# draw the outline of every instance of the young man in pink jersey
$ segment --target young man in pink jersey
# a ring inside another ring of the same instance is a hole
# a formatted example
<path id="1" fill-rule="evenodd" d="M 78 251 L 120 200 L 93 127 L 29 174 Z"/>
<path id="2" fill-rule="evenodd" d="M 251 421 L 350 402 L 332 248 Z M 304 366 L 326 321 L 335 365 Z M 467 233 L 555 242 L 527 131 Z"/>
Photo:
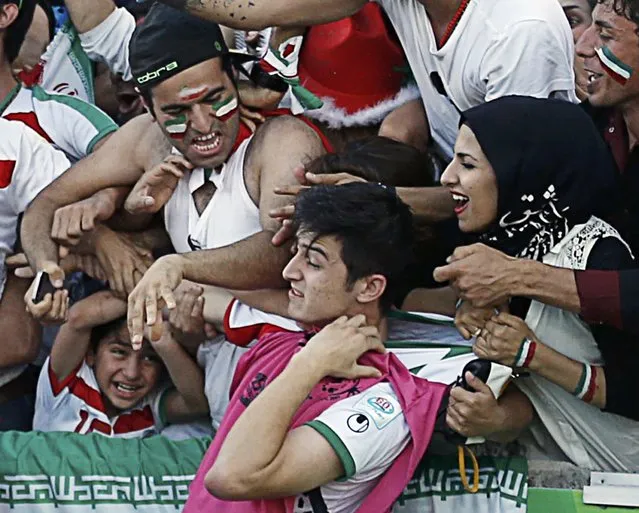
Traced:
<path id="1" fill-rule="evenodd" d="M 126 302 L 116 297 L 109 291 L 100 291 L 77 303 L 71 308 L 68 321 L 61 327 L 49 357 L 42 369 L 38 384 L 34 422 L 34 429 L 42 431 L 63 431 L 81 433 L 97 432 L 107 436 L 131 438 L 156 435 L 168 424 L 193 420 L 208 414 L 208 404 L 204 395 L 204 379 L 202 371 L 195 362 L 173 338 L 168 329 L 152 343 L 149 335 L 139 352 L 132 349 L 126 323 Z M 166 367 L 174 388 L 162 379 Z"/>
<path id="2" fill-rule="evenodd" d="M 238 363 L 231 388 L 231 402 L 192 485 L 184 513 L 207 511 L 243 513 L 350 512 L 387 512 L 406 485 L 429 444 L 438 413 L 443 414 L 442 400 L 447 396 L 447 386 L 413 376 L 400 361 L 383 347 L 387 331 L 386 314 L 402 285 L 405 269 L 412 258 L 412 214 L 392 188 L 371 184 L 352 184 L 336 187 L 315 187 L 301 194 L 296 211 L 297 238 L 292 257 L 282 274 L 289 283 L 288 314 L 306 331 L 301 333 L 265 328 L 257 344 L 248 351 Z M 514 389 L 497 401 L 485 384 L 466 376 L 476 392 L 463 391 L 495 419 L 488 429 L 463 435 L 486 435 L 523 428 L 530 420 L 533 412 L 525 397 Z M 448 403 L 455 409 L 469 398 L 455 392 Z"/>

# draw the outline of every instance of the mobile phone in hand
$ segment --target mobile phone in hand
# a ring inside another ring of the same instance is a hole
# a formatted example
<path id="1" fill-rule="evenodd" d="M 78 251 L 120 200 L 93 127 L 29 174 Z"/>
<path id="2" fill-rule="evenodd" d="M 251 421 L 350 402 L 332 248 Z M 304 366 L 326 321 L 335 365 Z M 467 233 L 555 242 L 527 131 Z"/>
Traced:
<path id="1" fill-rule="evenodd" d="M 39 271 L 34 279 L 36 283 L 33 291 L 31 299 L 34 304 L 37 304 L 41 302 L 47 294 L 53 295 L 57 289 L 51 282 L 48 273 L 43 271 Z"/>

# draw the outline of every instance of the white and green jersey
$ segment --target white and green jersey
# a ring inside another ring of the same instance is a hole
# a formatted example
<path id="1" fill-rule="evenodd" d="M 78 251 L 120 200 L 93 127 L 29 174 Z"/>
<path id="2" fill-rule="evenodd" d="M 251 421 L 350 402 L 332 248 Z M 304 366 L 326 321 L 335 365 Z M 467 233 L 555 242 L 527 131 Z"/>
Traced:
<path id="1" fill-rule="evenodd" d="M 128 44 L 135 27 L 135 19 L 126 9 L 118 7 L 103 22 L 87 32 L 79 34 L 71 22 L 67 21 L 58 32 L 42 56 L 40 62 L 33 73 L 24 74 L 27 85 L 38 85 L 50 92 L 75 97 L 90 103 L 95 104 L 94 77 L 94 62 L 104 62 L 113 73 L 122 75 L 124 80 L 132 80 L 128 60 Z"/>
<path id="2" fill-rule="evenodd" d="M 18 85 L 0 104 L 0 116 L 6 119 L 24 123 L 50 143 L 56 148 L 64 152 L 72 162 L 78 161 L 92 152 L 96 144 L 109 134 L 117 130 L 117 126 L 109 116 L 95 106 L 79 99 L 67 95 L 47 93 L 40 85 L 29 88 Z"/>
<path id="3" fill-rule="evenodd" d="M 28 85 L 39 85 L 44 89 L 53 93 L 66 95 L 78 98 L 89 103 L 95 103 L 94 88 L 94 73 L 93 64 L 83 49 L 80 38 L 75 28 L 70 21 L 67 21 L 58 32 L 42 56 L 36 73 L 35 84 L 28 83 Z"/>
<path id="4" fill-rule="evenodd" d="M 0 301 L 4 290 L 6 279 L 5 257 L 13 252 L 16 241 L 19 215 L 24 212 L 31 202 L 43 189 L 64 172 L 71 165 L 62 152 L 55 150 L 40 137 L 22 123 L 12 122 L 0 118 L 0 179 Z M 19 366 L 0 369 L 0 387 L 19 375 L 26 366 Z"/>
<path id="5" fill-rule="evenodd" d="M 307 425 L 314 429 L 325 438 L 340 459 L 345 470 L 344 478 L 331 482 L 297 498 L 294 513 L 304 513 L 324 510 L 330 513 L 345 513 L 356 511 L 366 497 L 376 485 L 381 477 L 403 450 L 410 441 L 410 430 L 405 420 L 401 406 L 390 383 L 385 382 L 376 384 L 364 392 L 338 401 Z"/>

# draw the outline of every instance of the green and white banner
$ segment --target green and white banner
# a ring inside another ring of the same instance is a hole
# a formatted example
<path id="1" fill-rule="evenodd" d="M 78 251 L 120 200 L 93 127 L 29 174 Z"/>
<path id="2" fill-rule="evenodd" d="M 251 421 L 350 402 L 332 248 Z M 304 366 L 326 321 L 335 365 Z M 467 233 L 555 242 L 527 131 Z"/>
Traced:
<path id="1" fill-rule="evenodd" d="M 507 458 L 479 457 L 479 491 L 474 494 L 468 493 L 463 487 L 456 457 L 426 456 L 409 484 L 400 498 L 394 511 L 398 513 L 451 513 L 455 512 L 490 513 L 522 513 L 526 512 L 528 486 L 527 485 L 528 472 L 526 460 L 522 458 Z M 473 476 L 472 469 L 467 468 L 468 483 L 472 483 Z"/>
<path id="2" fill-rule="evenodd" d="M 0 512 L 33 513 L 75 513 L 89 511 L 109 513 L 160 513 L 181 511 L 188 494 L 188 486 L 193 478 L 210 440 L 204 439 L 175 442 L 159 436 L 145 439 L 131 440 L 108 438 L 97 434 L 81 435 L 70 433 L 10 433 L 0 433 Z M 480 458 L 480 491 L 472 496 L 462 488 L 456 457 L 430 457 L 425 459 L 399 501 L 396 510 L 403 513 L 484 512 L 525 512 L 527 467 L 524 459 Z M 472 470 L 468 477 L 472 483 Z"/>
<path id="3" fill-rule="evenodd" d="M 116 513 L 132 512 L 157 513 L 181 511 L 188 495 L 188 489 L 210 440 L 206 439 L 175 442 L 159 436 L 145 439 L 130 440 L 109 438 L 97 434 L 81 435 L 70 433 L 0 433 L 0 512 L 37 513 L 43 512 L 70 513 L 89 511 Z"/>

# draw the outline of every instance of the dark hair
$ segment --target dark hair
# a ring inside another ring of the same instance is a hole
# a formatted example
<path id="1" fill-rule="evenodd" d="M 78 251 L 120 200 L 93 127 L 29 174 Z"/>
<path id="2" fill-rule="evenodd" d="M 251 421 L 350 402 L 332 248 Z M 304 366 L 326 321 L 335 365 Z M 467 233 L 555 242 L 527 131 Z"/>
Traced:
<path id="1" fill-rule="evenodd" d="M 235 76 L 235 69 L 232 61 L 228 53 L 221 57 L 222 59 L 222 65 L 223 71 L 225 71 L 231 80 L 234 86 L 237 87 L 237 82 Z M 152 88 L 139 88 L 138 86 L 138 91 L 147 106 L 149 111 L 154 118 L 155 114 L 153 107 Z"/>
<path id="2" fill-rule="evenodd" d="M 49 0 L 37 0 L 37 5 L 41 7 L 45 13 L 48 22 L 49 36 L 49 42 L 53 39 L 55 35 L 55 31 L 56 21 L 55 14 L 52 6 Z"/>
<path id="3" fill-rule="evenodd" d="M 21 47 L 26 37 L 26 34 L 32 22 L 36 4 L 36 0 L 23 0 L 18 15 L 14 21 L 9 27 L 5 29 L 4 40 L 4 51 L 7 59 L 11 64 L 17 57 Z M 18 0 L 0 0 L 0 7 L 12 3 L 18 5 Z"/>
<path id="4" fill-rule="evenodd" d="M 108 336 L 116 332 L 124 325 L 126 325 L 126 318 L 124 316 L 102 325 L 96 326 L 92 329 L 90 337 L 90 348 L 96 353 L 98 349 L 99 343 Z"/>
<path id="5" fill-rule="evenodd" d="M 591 11 L 594 10 L 594 9 L 598 2 L 598 0 L 587 0 L 590 7 Z"/>
<path id="6" fill-rule="evenodd" d="M 307 170 L 316 174 L 327 174 L 339 172 L 346 172 L 365 179 L 370 182 L 376 182 L 394 186 L 404 186 L 413 187 L 433 185 L 433 166 L 429 157 L 412 146 L 381 136 L 372 136 L 349 142 L 342 151 L 335 153 L 328 153 L 319 157 L 306 166 Z"/>
<path id="7" fill-rule="evenodd" d="M 348 271 L 347 286 L 352 286 L 358 279 L 375 274 L 383 274 L 387 280 L 387 286 L 380 302 L 383 311 L 388 309 L 403 286 L 405 270 L 414 261 L 414 237 L 412 223 L 412 214 L 408 206 L 400 200 L 392 187 L 366 183 L 351 183 L 339 186 L 316 186 L 302 192 L 297 200 L 294 218 L 294 223 L 301 231 L 311 234 L 315 237 L 334 236 L 342 243 L 341 257 Z"/>
<path id="8" fill-rule="evenodd" d="M 635 31 L 639 36 L 639 0 L 612 0 L 612 8 L 617 15 L 622 16 L 634 23 L 638 27 Z M 597 0 L 597 3 L 604 3 L 609 0 Z"/>

